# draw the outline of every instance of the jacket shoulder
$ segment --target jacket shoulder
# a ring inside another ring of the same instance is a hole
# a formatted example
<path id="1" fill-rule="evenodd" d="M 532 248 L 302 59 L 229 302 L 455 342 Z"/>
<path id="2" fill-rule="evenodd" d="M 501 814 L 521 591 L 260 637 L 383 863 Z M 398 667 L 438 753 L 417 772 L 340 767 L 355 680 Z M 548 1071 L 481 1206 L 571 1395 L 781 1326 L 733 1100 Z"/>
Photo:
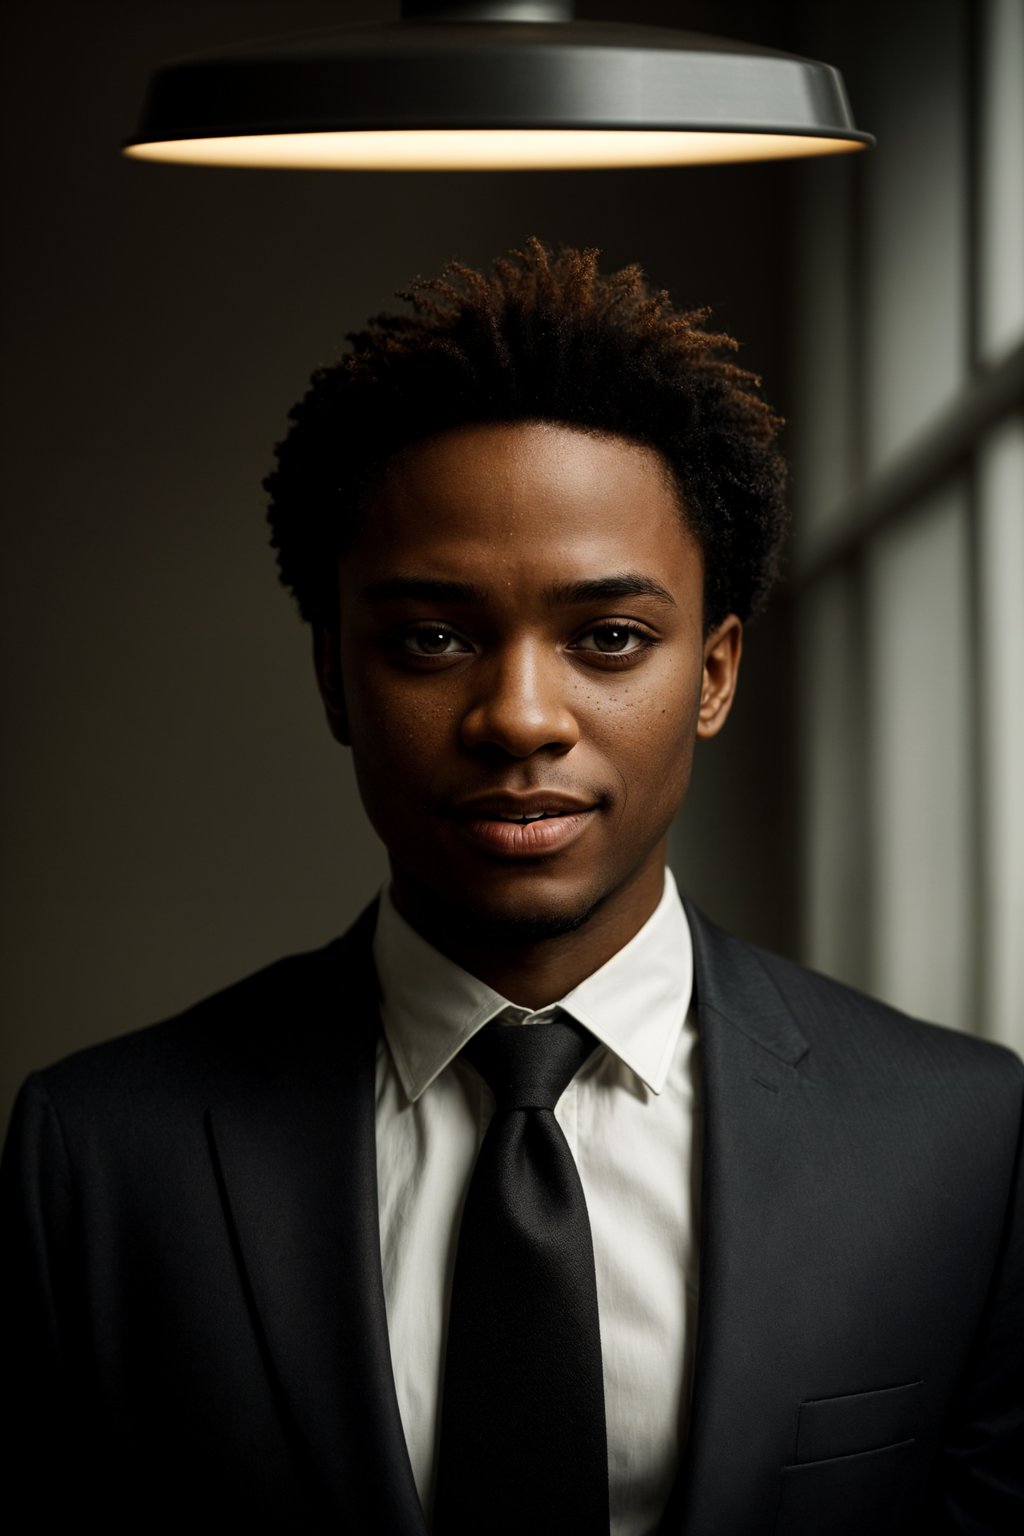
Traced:
<path id="1" fill-rule="evenodd" d="M 855 1040 L 862 1036 L 868 1043 L 882 1037 L 917 1060 L 983 1071 L 1024 1079 L 1024 1062 L 1009 1048 L 969 1032 L 967 1020 L 948 1027 L 913 1016 L 854 987 L 768 951 L 757 950 L 758 957 L 786 1001 L 806 1015 L 809 1011 L 830 1022 L 830 1030 L 846 1028 Z"/>
<path id="2" fill-rule="evenodd" d="M 723 931 L 688 903 L 696 951 L 703 956 L 705 972 L 713 978 L 714 1004 L 724 1014 L 732 1007 L 749 1010 L 767 995 L 785 1010 L 807 1042 L 815 1072 L 862 1070 L 866 1076 L 883 1074 L 890 1083 L 902 1075 L 917 1083 L 929 1077 L 980 1084 L 987 1080 L 1020 1093 L 1024 1087 L 1024 1064 L 1011 1049 L 968 1032 L 970 1020 L 959 1021 L 953 1028 L 919 1019 L 854 987 Z"/>
<path id="3" fill-rule="evenodd" d="M 365 993 L 373 970 L 370 950 L 376 906 L 369 907 L 346 934 L 317 949 L 286 956 L 196 1002 L 178 1014 L 76 1052 L 32 1075 L 27 1085 L 62 1105 L 100 1105 L 158 1095 L 166 1100 L 198 1089 L 206 1094 L 221 1081 L 235 1081 L 243 1073 L 285 1070 L 316 1052 L 317 1038 L 344 1038 L 347 1016 Z"/>

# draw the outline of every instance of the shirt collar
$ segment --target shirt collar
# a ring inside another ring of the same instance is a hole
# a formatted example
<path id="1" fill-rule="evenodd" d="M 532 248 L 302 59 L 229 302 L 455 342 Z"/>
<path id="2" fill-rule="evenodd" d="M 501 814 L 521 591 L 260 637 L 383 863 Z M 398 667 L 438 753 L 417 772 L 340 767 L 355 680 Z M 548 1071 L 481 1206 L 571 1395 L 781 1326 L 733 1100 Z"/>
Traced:
<path id="1" fill-rule="evenodd" d="M 666 868 L 663 894 L 657 909 L 632 939 L 603 965 L 562 998 L 535 1014 L 513 1003 L 440 953 L 409 925 L 396 909 L 388 888 L 381 893 L 373 952 L 380 987 L 382 1027 L 400 1080 L 409 1100 L 414 1102 L 482 1026 L 502 1014 L 513 1023 L 538 1022 L 559 1007 L 592 1032 L 656 1094 L 662 1092 L 690 1001 L 693 975 L 692 941 L 673 875 Z"/>

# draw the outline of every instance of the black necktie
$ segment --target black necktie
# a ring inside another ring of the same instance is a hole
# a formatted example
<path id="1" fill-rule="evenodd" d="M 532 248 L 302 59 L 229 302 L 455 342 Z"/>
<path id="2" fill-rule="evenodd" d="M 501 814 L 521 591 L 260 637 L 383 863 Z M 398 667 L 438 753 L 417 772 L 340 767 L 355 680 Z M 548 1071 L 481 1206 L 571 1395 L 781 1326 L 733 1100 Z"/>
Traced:
<path id="1" fill-rule="evenodd" d="M 462 1051 L 491 1087 L 497 1101 L 469 1185 L 460 1229 L 448 1329 L 434 1521 L 434 1536 L 541 1536 L 607 1536 L 609 1528 L 607 1452 L 600 1336 L 591 1230 L 579 1173 L 552 1108 L 597 1042 L 582 1027 L 569 1021 L 535 1025 L 488 1025 Z"/>

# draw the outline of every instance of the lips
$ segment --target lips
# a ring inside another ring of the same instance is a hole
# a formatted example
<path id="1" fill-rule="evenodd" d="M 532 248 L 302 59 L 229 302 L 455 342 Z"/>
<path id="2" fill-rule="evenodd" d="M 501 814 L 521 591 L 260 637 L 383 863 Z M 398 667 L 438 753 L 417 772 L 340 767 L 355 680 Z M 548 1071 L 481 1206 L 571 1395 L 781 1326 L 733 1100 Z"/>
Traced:
<path id="1" fill-rule="evenodd" d="M 536 790 L 525 792 L 499 792 L 470 798 L 456 805 L 455 814 L 461 820 L 491 819 L 510 822 L 527 822 L 536 818 L 570 816 L 585 813 L 595 809 L 595 801 L 556 791 Z"/>
<path id="2" fill-rule="evenodd" d="M 456 818 L 467 838 L 484 851 L 504 858 L 537 857 L 556 852 L 568 846 L 584 833 L 597 806 L 594 801 L 554 791 L 533 791 L 524 793 L 505 792 L 475 797 L 460 803 L 455 810 Z"/>

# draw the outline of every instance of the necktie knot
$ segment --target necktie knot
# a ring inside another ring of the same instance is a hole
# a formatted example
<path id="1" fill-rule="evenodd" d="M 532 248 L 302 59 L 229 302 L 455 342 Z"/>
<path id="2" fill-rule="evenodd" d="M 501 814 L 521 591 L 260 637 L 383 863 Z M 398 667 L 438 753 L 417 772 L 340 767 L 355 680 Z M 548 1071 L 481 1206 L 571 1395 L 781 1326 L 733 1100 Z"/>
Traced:
<path id="1" fill-rule="evenodd" d="M 596 1045 L 595 1038 L 581 1025 L 567 1018 L 549 1023 L 519 1026 L 494 1023 L 484 1027 L 465 1046 L 462 1053 L 486 1081 L 494 1095 L 498 1111 L 521 1109 L 552 1109 Z"/>

